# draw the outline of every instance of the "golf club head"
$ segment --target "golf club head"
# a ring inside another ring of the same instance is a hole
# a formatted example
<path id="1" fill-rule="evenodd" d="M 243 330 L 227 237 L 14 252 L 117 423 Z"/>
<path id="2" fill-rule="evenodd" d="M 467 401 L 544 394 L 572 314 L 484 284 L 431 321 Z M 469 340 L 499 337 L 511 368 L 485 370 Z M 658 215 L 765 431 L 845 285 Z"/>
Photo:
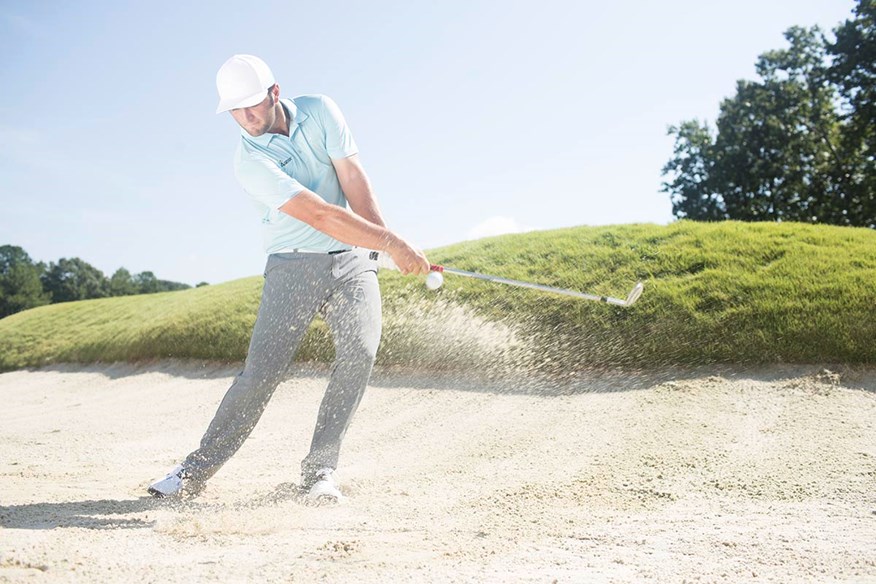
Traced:
<path id="1" fill-rule="evenodd" d="M 638 299 L 641 295 L 644 287 L 642 282 L 638 282 L 631 292 L 630 292 L 625 301 L 625 306 L 630 306 L 634 304 Z"/>

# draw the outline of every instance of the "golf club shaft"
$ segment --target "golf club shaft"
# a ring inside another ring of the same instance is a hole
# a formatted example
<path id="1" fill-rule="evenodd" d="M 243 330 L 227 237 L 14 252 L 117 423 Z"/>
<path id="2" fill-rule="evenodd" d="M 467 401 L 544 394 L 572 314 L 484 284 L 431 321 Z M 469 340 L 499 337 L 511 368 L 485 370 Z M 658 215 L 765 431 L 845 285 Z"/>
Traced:
<path id="1" fill-rule="evenodd" d="M 528 282 L 471 272 L 450 267 L 432 264 L 429 269 L 432 271 L 443 272 L 481 280 L 499 283 L 524 288 L 526 288 L 584 299 L 603 302 L 621 306 L 628 306 L 628 301 L 611 297 L 594 295 L 571 290 L 542 285 Z"/>
<path id="2" fill-rule="evenodd" d="M 597 301 L 619 306 L 628 307 L 633 305 L 642 294 L 643 286 L 641 282 L 637 283 L 626 299 L 621 299 L 584 293 L 576 291 L 505 278 L 472 272 L 435 264 L 430 264 L 430 271 L 441 273 L 445 272 L 476 279 L 546 292 L 559 294 L 587 300 Z M 379 267 L 388 269 L 399 270 L 397 266 L 388 253 L 382 252 L 373 252 Z"/>

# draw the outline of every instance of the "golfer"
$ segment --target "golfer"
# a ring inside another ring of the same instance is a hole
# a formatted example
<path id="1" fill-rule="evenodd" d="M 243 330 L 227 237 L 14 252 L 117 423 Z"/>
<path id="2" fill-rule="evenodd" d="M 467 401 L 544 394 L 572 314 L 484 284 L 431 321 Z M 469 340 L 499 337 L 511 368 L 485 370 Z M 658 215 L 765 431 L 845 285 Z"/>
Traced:
<path id="1" fill-rule="evenodd" d="M 317 313 L 322 315 L 332 332 L 337 357 L 320 407 L 309 453 L 301 464 L 301 489 L 308 499 L 341 500 L 341 494 L 335 476 L 342 440 L 362 397 L 372 369 L 381 333 L 381 302 L 377 278 L 377 253 L 387 253 L 404 274 L 427 274 L 430 267 L 424 254 L 386 227 L 367 176 L 357 156 L 358 148 L 339 108 L 330 98 L 316 94 L 281 100 L 280 89 L 266 63 L 253 55 L 235 55 L 223 64 L 217 75 L 218 113 L 227 111 L 242 128 L 233 167 L 238 181 L 257 208 L 264 230 L 264 245 L 268 254 L 262 297 L 245 364 L 224 397 L 197 450 L 147 490 L 158 497 L 200 493 L 205 484 L 240 447 L 256 425 L 276 387 L 285 379 L 300 341 Z"/>

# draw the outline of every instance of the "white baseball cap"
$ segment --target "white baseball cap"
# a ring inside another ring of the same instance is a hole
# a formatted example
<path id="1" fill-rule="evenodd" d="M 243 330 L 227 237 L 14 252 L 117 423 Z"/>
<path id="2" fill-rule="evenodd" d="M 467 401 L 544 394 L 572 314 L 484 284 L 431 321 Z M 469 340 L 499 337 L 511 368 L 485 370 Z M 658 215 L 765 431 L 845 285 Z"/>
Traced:
<path id="1" fill-rule="evenodd" d="M 217 114 L 233 109 L 253 106 L 258 104 L 266 98 L 268 89 L 275 84 L 274 76 L 266 63 L 254 55 L 238 54 L 233 56 L 222 65 L 217 74 L 216 82 L 220 100 L 216 110 Z"/>

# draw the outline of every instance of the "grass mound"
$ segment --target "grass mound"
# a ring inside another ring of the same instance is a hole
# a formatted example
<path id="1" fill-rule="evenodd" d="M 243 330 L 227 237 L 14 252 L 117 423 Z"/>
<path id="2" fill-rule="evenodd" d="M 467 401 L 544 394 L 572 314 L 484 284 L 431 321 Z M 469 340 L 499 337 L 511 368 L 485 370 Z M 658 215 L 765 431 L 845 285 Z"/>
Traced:
<path id="1" fill-rule="evenodd" d="M 606 366 L 699 365 L 709 363 L 876 363 L 876 232 L 865 229 L 783 223 L 698 223 L 682 221 L 667 226 L 635 225 L 572 228 L 495 237 L 430 251 L 429 260 L 467 270 L 621 298 L 639 281 L 645 282 L 645 293 L 634 307 L 624 308 L 447 275 L 444 287 L 435 293 L 424 289 L 421 278 L 407 278 L 395 273 L 380 273 L 385 307 L 384 335 L 378 360 L 381 364 L 473 368 L 522 366 L 546 370 L 570 370 Z M 168 293 L 57 304 L 33 309 L 0 320 L 0 370 L 62 362 L 103 362 L 177 358 L 238 361 L 245 357 L 263 279 L 253 277 L 217 285 Z M 301 360 L 331 360 L 334 351 L 324 323 L 316 321 L 297 356 Z"/>

